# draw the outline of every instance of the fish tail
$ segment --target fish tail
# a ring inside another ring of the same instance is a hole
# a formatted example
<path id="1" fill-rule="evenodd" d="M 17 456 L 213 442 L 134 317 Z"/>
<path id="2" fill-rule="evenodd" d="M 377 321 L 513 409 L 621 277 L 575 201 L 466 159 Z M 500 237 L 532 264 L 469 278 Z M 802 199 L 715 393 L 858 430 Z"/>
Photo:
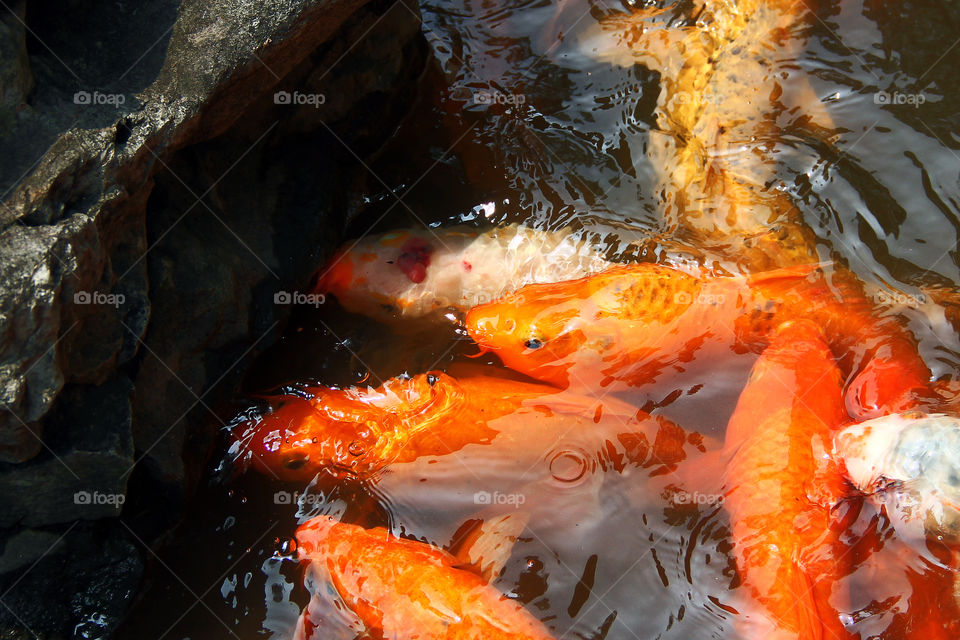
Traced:
<path id="1" fill-rule="evenodd" d="M 859 351 L 863 355 L 851 366 L 845 397 L 847 411 L 856 421 L 928 406 L 937 396 L 931 387 L 932 374 L 920 355 L 917 342 L 907 328 L 894 316 L 878 314 L 873 303 L 866 297 L 861 286 L 849 274 L 838 272 L 833 279 L 838 283 L 839 298 L 829 305 L 835 326 L 841 335 L 845 336 L 852 351 Z"/>
<path id="2" fill-rule="evenodd" d="M 852 418 L 860 420 L 921 407 L 937 398 L 930 386 L 931 373 L 920 355 L 916 340 L 897 318 L 876 313 L 875 305 L 868 299 L 859 280 L 845 270 L 834 270 L 827 276 L 818 275 L 818 264 L 773 271 L 770 275 L 761 274 L 752 280 L 766 298 L 780 301 L 785 318 L 809 318 L 822 329 L 835 353 L 841 357 L 842 368 L 847 375 L 845 398 L 846 409 Z"/>

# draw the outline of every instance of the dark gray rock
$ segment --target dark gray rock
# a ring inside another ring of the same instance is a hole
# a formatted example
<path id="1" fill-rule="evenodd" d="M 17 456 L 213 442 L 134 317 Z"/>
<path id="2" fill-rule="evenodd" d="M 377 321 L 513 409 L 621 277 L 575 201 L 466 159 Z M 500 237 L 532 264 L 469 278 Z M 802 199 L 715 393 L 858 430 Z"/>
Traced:
<path id="1" fill-rule="evenodd" d="M 39 538 L 32 541 L 31 553 L 39 555 L 24 571 L 0 575 L 0 593 L 4 593 L 4 607 L 0 607 L 0 629 L 4 629 L 2 637 L 57 638 L 106 638 L 119 621 L 143 574 L 143 563 L 137 551 L 138 544 L 123 524 L 114 519 L 93 523 L 79 523 L 59 531 L 43 532 L 45 542 L 51 535 L 55 539 L 44 548 Z M 75 623 L 65 630 L 62 615 L 66 611 Z M 27 636 L 20 635 L 23 629 L 30 629 Z"/>
<path id="2" fill-rule="evenodd" d="M 151 544 L 177 521 L 183 503 L 204 470 L 223 412 L 251 358 L 271 341 L 292 309 L 273 300 L 277 291 L 304 291 L 314 268 L 335 247 L 369 175 L 363 167 L 404 116 L 427 59 L 415 2 L 376 0 L 164 0 L 147 4 L 124 0 L 32 0 L 26 8 L 27 38 L 5 21 L 14 49 L 30 56 L 0 69 L 3 95 L 20 96 L 8 128 L 0 127 L 0 185 L 5 190 L 0 215 L 0 530 L 0 593 L 15 585 L 0 607 L 0 637 L 107 637 L 128 603 L 142 571 L 142 562 L 118 514 Z"/>
<path id="3" fill-rule="evenodd" d="M 163 259 L 152 256 L 154 244 L 167 238 L 164 228 L 151 237 L 144 216 L 157 173 L 169 175 L 175 188 L 183 173 L 193 182 L 179 211 L 171 213 L 169 229 L 189 212 L 218 217 L 219 232 L 173 254 L 209 249 L 227 239 L 238 256 L 247 251 L 229 236 L 248 238 L 272 227 L 277 200 L 257 203 L 259 210 L 250 212 L 248 198 L 239 197 L 248 220 L 240 222 L 236 211 L 211 210 L 211 202 L 229 186 L 222 180 L 234 163 L 247 159 L 251 171 L 274 164 L 279 174 L 288 163 L 268 159 L 292 127 L 274 125 L 284 119 L 297 123 L 295 129 L 320 128 L 322 119 L 350 114 L 349 105 L 407 79 L 403 73 L 410 65 L 395 47 L 410 41 L 417 31 L 415 5 L 394 7 L 391 19 L 377 22 L 388 3 L 355 19 L 355 34 L 374 26 L 389 47 L 363 45 L 358 53 L 368 55 L 364 68 L 353 76 L 342 67 L 333 75 L 323 70 L 309 88 L 326 84 L 338 107 L 331 111 L 274 103 L 274 88 L 302 89 L 297 85 L 318 68 L 331 69 L 356 41 L 321 52 L 321 46 L 365 1 L 359 0 L 320 3 L 292 0 L 269 3 L 185 1 L 171 30 L 167 56 L 154 82 L 139 95 L 139 108 L 131 100 L 110 127 L 64 131 L 0 211 L 0 263 L 4 284 L 0 289 L 0 395 L 7 410 L 0 420 L 0 461 L 23 462 L 41 451 L 42 419 L 64 382 L 97 384 L 135 356 L 153 310 L 147 284 L 148 265 L 163 280 Z M 215 261 L 220 266 L 210 273 L 202 258 L 183 258 L 196 270 L 184 279 L 210 288 L 203 302 L 187 304 L 201 315 L 210 310 L 224 326 L 216 328 L 218 346 L 237 340 L 239 345 L 262 336 L 250 331 L 245 316 L 253 283 L 268 276 L 275 290 L 284 287 L 277 266 L 282 258 L 268 245 L 243 256 Z M 231 142 L 220 145 L 229 156 L 199 175 L 168 170 L 178 149 L 223 135 L 233 126 Z M 260 270 L 238 298 L 220 308 L 210 283 L 230 283 L 232 273 L 252 266 Z M 167 348 L 153 365 L 141 356 L 158 393 L 180 393 L 162 381 L 179 363 Z M 225 371 L 221 369 L 190 381 L 187 399 Z M 209 344 L 211 327 L 200 327 L 196 344 Z M 265 313 L 281 320 L 286 309 L 270 307 Z M 359 130 L 383 132 L 384 120 Z M 187 307 L 177 306 L 170 316 L 180 318 Z M 314 149 L 319 172 L 325 155 Z M 320 219 L 318 199 L 310 218 Z M 251 233 L 232 229 L 245 223 Z M 182 336 L 182 321 L 172 340 Z M 319 244 L 308 257 L 318 258 Z"/>
<path id="4" fill-rule="evenodd" d="M 57 552 L 62 542 L 62 536 L 52 532 L 33 529 L 23 529 L 10 536 L 6 541 L 0 554 L 0 575 L 6 575 L 18 570 L 25 570 L 47 554 Z"/>
<path id="5" fill-rule="evenodd" d="M 26 11 L 25 0 L 17 0 L 7 4 L 8 9 L 0 17 L 0 134 L 12 128 L 17 113 L 33 88 L 34 82 L 26 46 L 26 31 L 25 27 Z"/>
<path id="6" fill-rule="evenodd" d="M 333 46 L 309 57 L 273 89 L 250 104 L 245 119 L 219 138 L 187 147 L 166 165 L 147 204 L 147 234 L 151 248 L 147 260 L 153 312 L 138 370 L 134 408 L 136 447 L 166 483 L 182 483 L 184 470 L 181 456 L 187 425 L 206 421 L 221 427 L 211 409 L 224 392 L 236 387 L 249 348 L 265 347 L 276 335 L 289 306 L 273 304 L 277 290 L 306 290 L 310 274 L 337 242 L 333 231 L 345 225 L 348 206 L 345 187 L 362 168 L 338 137 L 359 155 L 374 151 L 387 132 L 383 124 L 399 121 L 409 100 L 380 100 L 371 108 L 357 99 L 396 95 L 392 87 L 413 85 L 421 66 L 410 64 L 419 56 L 404 54 L 404 45 L 413 42 L 420 25 L 408 7 L 396 5 L 387 20 L 374 11 L 360 10 Z M 318 106 L 275 103 L 277 94 L 338 97 Z M 337 123 L 335 138 L 324 123 Z M 349 48 L 349 57 L 337 64 Z"/>
<path id="7" fill-rule="evenodd" d="M 82 519 L 94 519 L 119 515 L 125 500 L 127 479 L 134 464 L 130 400 L 132 385 L 127 378 L 112 378 L 100 386 L 70 384 L 60 394 L 47 422 L 46 440 L 54 443 L 31 463 L 13 466 L 0 472 L 0 486 L 11 489 L 0 494 L 0 529 L 18 524 L 36 526 Z"/>

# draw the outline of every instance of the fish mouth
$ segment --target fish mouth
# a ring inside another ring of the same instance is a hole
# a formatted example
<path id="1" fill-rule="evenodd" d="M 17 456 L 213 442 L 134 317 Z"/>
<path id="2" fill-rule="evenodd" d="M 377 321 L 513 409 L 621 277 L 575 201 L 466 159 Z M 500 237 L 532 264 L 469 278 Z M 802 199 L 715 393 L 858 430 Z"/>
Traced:
<path id="1" fill-rule="evenodd" d="M 516 327 L 516 322 L 511 318 L 500 319 L 499 314 L 490 314 L 488 309 L 482 317 L 480 313 L 484 305 L 469 310 L 463 320 L 463 325 L 469 335 L 481 348 L 490 349 L 495 349 L 498 336 L 502 339 L 512 334 Z"/>
<path id="2" fill-rule="evenodd" d="M 463 390 L 454 379 L 438 371 L 407 378 L 396 378 L 389 380 L 376 389 L 351 389 L 340 391 L 326 401 L 321 395 L 314 399 L 315 410 L 326 423 L 327 439 L 321 449 L 321 466 L 329 471 L 352 477 L 363 478 L 390 464 L 400 453 L 412 437 L 449 415 L 462 405 Z"/>
<path id="3" fill-rule="evenodd" d="M 335 254 L 324 268 L 316 272 L 312 278 L 313 284 L 310 290 L 314 293 L 334 293 L 347 290 L 350 286 L 353 275 L 353 263 L 348 250 L 341 250 Z"/>

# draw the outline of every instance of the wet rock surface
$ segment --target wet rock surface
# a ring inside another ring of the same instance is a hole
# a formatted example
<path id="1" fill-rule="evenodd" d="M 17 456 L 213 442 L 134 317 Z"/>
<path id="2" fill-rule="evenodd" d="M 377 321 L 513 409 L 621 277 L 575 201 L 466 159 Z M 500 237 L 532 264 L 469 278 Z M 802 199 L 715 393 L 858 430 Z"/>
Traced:
<path id="1" fill-rule="evenodd" d="M 225 410 L 249 361 L 275 338 L 292 308 L 281 294 L 307 290 L 312 269 L 331 251 L 358 204 L 350 195 L 364 190 L 364 165 L 403 118 L 427 59 L 416 3 L 372 0 L 309 0 L 55 3 L 39 0 L 9 4 L 12 12 L 0 21 L 0 135 L 5 151 L 0 162 L 4 206 L 0 208 L 0 595 L 0 637 L 108 637 L 137 592 L 150 546 L 179 519 L 184 501 L 197 484 Z"/>

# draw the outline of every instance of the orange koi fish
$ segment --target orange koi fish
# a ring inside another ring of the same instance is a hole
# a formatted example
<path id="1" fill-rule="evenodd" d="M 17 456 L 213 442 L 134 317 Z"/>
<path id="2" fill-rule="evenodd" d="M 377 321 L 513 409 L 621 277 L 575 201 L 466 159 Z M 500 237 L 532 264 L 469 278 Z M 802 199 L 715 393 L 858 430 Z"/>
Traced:
<path id="1" fill-rule="evenodd" d="M 385 322 L 463 311 L 478 304 L 498 299 L 527 284 L 576 278 L 605 269 L 611 264 L 568 230 L 549 232 L 511 225 L 483 231 L 466 227 L 397 231 L 358 240 L 341 249 L 320 272 L 316 292 L 333 294 L 348 311 L 364 314 Z"/>
<path id="2" fill-rule="evenodd" d="M 296 535 L 301 556 L 310 561 L 310 568 L 327 582 L 349 611 L 353 612 L 371 637 L 430 640 L 547 640 L 553 638 L 545 626 L 518 603 L 509 599 L 476 573 L 464 568 L 464 562 L 446 552 L 425 543 L 396 537 L 383 528 L 369 529 L 339 522 L 327 516 L 319 516 L 308 521 L 298 529 Z M 298 640 L 321 640 L 308 609 L 301 616 L 294 638 Z M 326 593 L 318 593 L 313 598 L 324 597 Z"/>
<path id="3" fill-rule="evenodd" d="M 845 530 L 844 536 L 849 542 L 849 559 L 854 571 L 846 578 L 852 603 L 850 617 L 854 624 L 853 628 L 863 638 L 880 638 L 892 640 L 952 640 L 960 636 L 960 611 L 957 606 L 954 583 L 957 568 L 948 566 L 936 557 L 943 554 L 943 548 L 917 549 L 913 541 L 897 535 L 898 526 L 890 521 L 886 512 L 869 508 L 873 499 L 865 503 L 851 497 L 848 501 L 856 507 L 849 513 L 858 520 Z"/>
<path id="4" fill-rule="evenodd" d="M 795 267 L 742 277 L 698 276 L 655 263 L 619 266 L 576 281 L 531 285 L 518 290 L 516 299 L 482 305 L 469 311 L 465 321 L 468 332 L 482 348 L 494 351 L 509 368 L 560 387 L 598 387 L 618 380 L 635 386 L 652 381 L 663 372 L 698 357 L 719 357 L 732 351 L 757 350 L 765 345 L 772 328 L 791 319 L 808 319 L 820 326 L 848 372 L 847 407 L 852 416 L 863 419 L 915 407 L 918 398 L 930 397 L 930 372 L 918 353 L 912 336 L 894 319 L 876 317 L 857 280 L 845 272 L 835 271 L 827 278 L 813 266 Z"/>
<path id="5" fill-rule="evenodd" d="M 307 481 L 323 470 L 336 477 L 369 478 L 392 464 L 410 463 L 421 457 L 446 455 L 472 444 L 497 444 L 500 451 L 508 451 L 519 467 L 526 468 L 563 434 L 573 430 L 591 430 L 599 440 L 614 437 L 632 464 L 651 469 L 652 475 L 671 470 L 692 451 L 705 451 L 704 437 L 684 430 L 660 416 L 651 416 L 615 399 L 582 396 L 510 377 L 490 375 L 490 367 L 460 367 L 457 378 L 438 372 L 390 379 L 376 389 L 308 387 L 271 399 L 271 411 L 242 423 L 235 428 L 234 456 L 246 457 L 256 470 L 290 481 Z"/>
<path id="6" fill-rule="evenodd" d="M 831 449 L 833 435 L 845 418 L 841 389 L 841 375 L 819 330 L 808 322 L 794 322 L 779 327 L 752 370 L 750 380 L 741 395 L 726 431 L 725 451 L 732 456 L 726 472 L 727 491 L 723 500 L 730 517 L 735 559 L 744 584 L 767 610 L 773 626 L 754 638 L 799 640 L 853 637 L 842 624 L 840 614 L 848 606 L 841 584 L 847 562 L 829 511 L 838 496 L 842 496 L 846 487 L 839 467 L 820 454 Z"/>

